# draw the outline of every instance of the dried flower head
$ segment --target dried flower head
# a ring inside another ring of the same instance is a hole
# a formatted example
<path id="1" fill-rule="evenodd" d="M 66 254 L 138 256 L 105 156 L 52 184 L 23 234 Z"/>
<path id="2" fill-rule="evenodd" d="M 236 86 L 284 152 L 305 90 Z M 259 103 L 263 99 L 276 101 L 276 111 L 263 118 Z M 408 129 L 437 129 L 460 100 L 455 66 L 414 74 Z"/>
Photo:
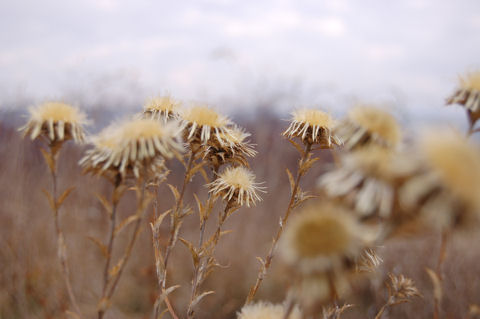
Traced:
<path id="1" fill-rule="evenodd" d="M 387 218 L 393 213 L 395 192 L 399 183 L 407 176 L 413 174 L 413 168 L 406 154 L 395 152 L 389 149 L 373 146 L 368 146 L 343 155 L 339 165 L 321 176 L 318 181 L 319 188 L 325 192 L 329 197 L 343 200 L 360 216 L 364 218 L 371 217 L 376 217 Z"/>
<path id="2" fill-rule="evenodd" d="M 343 142 L 346 149 L 351 149 L 368 144 L 377 144 L 384 147 L 393 147 L 397 146 L 401 138 L 400 129 L 394 117 L 389 113 L 379 108 L 364 106 L 359 106 L 352 109 L 348 114 L 348 118 L 339 124 L 334 131 L 340 138 Z"/>
<path id="3" fill-rule="evenodd" d="M 424 168 L 421 172 L 407 181 L 402 187 L 399 199 L 404 206 L 411 209 L 419 208 L 429 220 L 433 220 L 441 227 L 448 226 L 469 225 L 474 221 L 479 222 L 480 198 L 477 193 L 480 188 L 480 153 L 476 146 L 463 137 L 456 133 L 441 131 L 434 131 L 424 135 L 419 148 L 421 156 L 418 165 Z"/>
<path id="4" fill-rule="evenodd" d="M 283 319 L 285 312 L 285 306 L 280 304 L 273 304 L 265 302 L 257 302 L 259 303 L 245 305 L 237 315 L 237 319 Z M 288 318 L 293 319 L 301 319 L 301 313 L 298 307 L 294 307 L 290 314 Z"/>
<path id="5" fill-rule="evenodd" d="M 302 109 L 293 111 L 290 126 L 285 131 L 283 135 L 289 138 L 298 137 L 305 143 L 314 144 L 318 144 L 322 147 L 329 148 L 335 145 L 340 145 L 340 141 L 332 132 L 334 122 L 330 115 L 319 110 L 311 109 Z"/>
<path id="6" fill-rule="evenodd" d="M 240 167 L 229 167 L 220 174 L 215 181 L 209 184 L 208 185 L 210 189 L 209 192 L 219 196 L 228 201 L 233 201 L 240 205 L 246 204 L 249 207 L 261 199 L 257 193 L 259 191 L 263 191 L 264 188 L 259 186 L 259 183 L 255 183 L 255 176 L 251 171 L 244 167 L 238 166 Z"/>
<path id="7" fill-rule="evenodd" d="M 287 227 L 281 243 L 281 253 L 287 263 L 293 266 L 302 273 L 306 274 L 316 272 L 325 272 L 329 270 L 343 269 L 345 260 L 351 258 L 355 258 L 361 253 L 363 248 L 371 242 L 374 238 L 374 234 L 359 224 L 355 218 L 344 209 L 336 205 L 329 203 L 320 202 L 315 205 L 307 206 L 296 218 L 292 220 Z"/>
<path id="8" fill-rule="evenodd" d="M 356 262 L 357 272 L 370 273 L 372 273 L 376 271 L 378 267 L 382 264 L 383 261 L 381 257 L 377 254 L 375 250 L 371 248 L 366 248 L 362 253 Z"/>
<path id="9" fill-rule="evenodd" d="M 180 130 L 176 122 L 163 124 L 151 119 L 135 119 L 124 123 L 111 125 L 105 129 L 97 136 L 92 138 L 94 148 L 87 151 L 85 156 L 80 163 L 87 171 L 91 171 L 98 174 L 102 174 L 107 171 L 112 171 L 120 174 L 124 176 L 131 171 L 137 178 L 140 174 L 140 168 L 144 167 L 150 170 L 163 165 L 163 158 L 170 158 L 177 152 L 181 151 L 182 147 L 179 138 Z"/>
<path id="10" fill-rule="evenodd" d="M 253 148 L 253 147 L 246 139 L 251 135 L 235 125 L 234 127 L 228 129 L 226 133 L 219 133 L 220 140 L 214 136 L 209 142 L 204 157 L 208 159 L 214 167 L 218 167 L 224 164 L 229 163 L 237 164 L 249 167 L 247 157 L 254 157 L 257 153 Z"/>
<path id="11" fill-rule="evenodd" d="M 225 143 L 225 135 L 228 134 L 228 128 L 232 123 L 228 118 L 218 113 L 214 110 L 206 106 L 195 106 L 182 112 L 181 116 L 184 127 L 184 137 L 190 144 L 205 145 L 210 141 L 212 137 L 215 137 L 219 143 L 224 144 Z"/>
<path id="12" fill-rule="evenodd" d="M 160 120 L 160 119 L 166 121 L 174 118 L 177 116 L 179 107 L 180 107 L 180 103 L 169 96 L 165 96 L 163 97 L 157 97 L 149 99 L 146 103 L 144 107 L 144 113 L 147 117 L 155 119 Z"/>
<path id="13" fill-rule="evenodd" d="M 51 142 L 57 142 L 72 139 L 76 142 L 83 142 L 85 138 L 84 130 L 82 126 L 86 123 L 86 115 L 78 109 L 70 105 L 60 102 L 46 102 L 35 108 L 29 108 L 30 118 L 27 124 L 20 129 L 23 130 L 25 135 L 29 134 L 32 140 L 40 136 L 43 136 Z"/>
<path id="14" fill-rule="evenodd" d="M 420 297 L 421 295 L 415 285 L 412 279 L 408 278 L 401 274 L 397 276 L 393 274 L 389 274 L 390 283 L 387 284 L 389 293 L 389 297 L 393 300 L 391 300 L 392 304 L 397 304 L 407 302 L 414 297 Z"/>
<path id="15" fill-rule="evenodd" d="M 464 106 L 469 113 L 471 123 L 475 123 L 475 122 L 480 116 L 480 71 L 476 71 L 459 78 L 459 86 L 455 93 L 447 99 L 447 104 L 458 104 Z"/>

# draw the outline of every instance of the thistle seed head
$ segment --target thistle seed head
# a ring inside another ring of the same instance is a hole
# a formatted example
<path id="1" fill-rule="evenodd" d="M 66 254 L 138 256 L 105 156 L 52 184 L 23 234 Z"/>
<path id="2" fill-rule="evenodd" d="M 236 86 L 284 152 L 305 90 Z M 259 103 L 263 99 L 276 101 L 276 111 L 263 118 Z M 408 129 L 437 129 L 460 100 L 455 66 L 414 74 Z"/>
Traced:
<path id="1" fill-rule="evenodd" d="M 356 219 L 342 208 L 334 204 L 328 203 L 320 202 L 315 205 L 307 206 L 289 224 L 281 241 L 280 251 L 286 262 L 302 273 L 306 274 L 318 272 L 320 273 L 332 270 L 336 270 L 344 268 L 343 262 L 348 259 L 357 257 L 362 251 L 362 249 L 374 239 L 373 233 L 369 231 L 358 223 Z"/>
<path id="2" fill-rule="evenodd" d="M 214 182 L 208 184 L 209 190 L 210 193 L 221 196 L 224 200 L 236 202 L 239 206 L 245 204 L 249 207 L 262 199 L 257 195 L 265 188 L 258 185 L 260 184 L 255 182 L 255 176 L 251 171 L 244 167 L 238 166 L 240 167 L 229 167 L 220 174 Z"/>
<path id="3" fill-rule="evenodd" d="M 273 304 L 266 302 L 259 302 L 254 304 L 250 304 L 243 307 L 239 313 L 237 313 L 237 319 L 283 319 L 285 312 L 285 306 L 280 304 Z M 289 316 L 290 319 L 300 319 L 301 315 L 300 311 L 297 306 L 292 311 Z"/>
<path id="4" fill-rule="evenodd" d="M 459 77 L 459 85 L 457 89 L 454 94 L 447 98 L 447 104 L 458 104 L 463 106 L 466 110 L 470 112 L 471 120 L 474 123 L 480 116 L 480 71 L 469 73 L 464 76 Z"/>
<path id="5" fill-rule="evenodd" d="M 167 121 L 176 118 L 178 115 L 179 108 L 181 104 L 170 96 L 165 96 L 163 97 L 158 97 L 152 98 L 147 101 L 144 106 L 144 115 L 148 118 L 154 118 L 152 119 Z"/>
<path id="6" fill-rule="evenodd" d="M 97 174 L 101 174 L 107 171 L 112 171 L 117 172 L 123 176 L 132 171 L 135 177 L 139 177 L 141 168 L 146 167 L 148 171 L 155 170 L 163 166 L 163 158 L 170 158 L 176 153 L 182 151 L 182 147 L 179 139 L 180 131 L 177 123 L 173 122 L 162 124 L 157 121 L 150 119 L 135 119 L 119 124 L 114 124 L 106 128 L 96 136 L 92 138 L 93 149 L 87 150 L 85 157 L 79 162 L 87 170 Z"/>
<path id="7" fill-rule="evenodd" d="M 181 113 L 182 123 L 184 127 L 184 138 L 190 145 L 201 146 L 207 145 L 214 136 L 220 144 L 226 144 L 224 137 L 228 132 L 228 128 L 232 123 L 228 118 L 218 113 L 214 110 L 206 106 L 195 106 L 186 110 Z"/>
<path id="8" fill-rule="evenodd" d="M 30 118 L 26 125 L 19 130 L 23 130 L 25 135 L 30 135 L 31 140 L 38 138 L 39 136 L 43 136 L 50 142 L 60 142 L 72 139 L 76 142 L 83 142 L 85 138 L 85 133 L 83 127 L 87 122 L 85 114 L 78 109 L 70 105 L 60 102 L 46 102 L 35 108 L 29 108 Z"/>
<path id="9" fill-rule="evenodd" d="M 334 122 L 330 115 L 319 110 L 311 109 L 301 109 L 293 112 L 290 125 L 283 133 L 283 135 L 289 138 L 298 137 L 305 143 L 314 144 L 318 144 L 323 148 L 330 148 L 336 145 L 340 145 L 340 141 L 332 132 Z"/>
<path id="10" fill-rule="evenodd" d="M 401 135 L 399 126 L 395 119 L 390 113 L 378 108 L 366 106 L 359 106 L 352 109 L 348 114 L 348 118 L 339 124 L 334 131 L 340 138 L 343 142 L 346 149 L 351 149 L 369 144 L 377 144 L 384 147 L 394 148 L 398 145 L 401 139 Z"/>

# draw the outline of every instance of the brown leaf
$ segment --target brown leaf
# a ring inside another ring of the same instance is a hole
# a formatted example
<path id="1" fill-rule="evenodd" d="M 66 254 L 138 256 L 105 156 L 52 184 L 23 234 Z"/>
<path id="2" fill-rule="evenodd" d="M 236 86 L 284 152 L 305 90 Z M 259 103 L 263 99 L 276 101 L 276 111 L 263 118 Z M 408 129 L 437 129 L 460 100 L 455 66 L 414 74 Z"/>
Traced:
<path id="1" fill-rule="evenodd" d="M 302 147 L 297 143 L 293 140 L 292 139 L 288 139 L 289 142 L 295 147 L 302 157 L 303 157 L 305 153 Z"/>
<path id="2" fill-rule="evenodd" d="M 57 208 L 58 208 L 62 205 L 65 200 L 74 189 L 76 187 L 71 187 L 67 189 L 60 195 L 60 196 L 57 201 Z"/>
<path id="3" fill-rule="evenodd" d="M 112 206 L 107 200 L 104 196 L 98 193 L 95 194 L 97 198 L 102 205 L 109 217 L 111 216 L 112 212 Z"/>
<path id="4" fill-rule="evenodd" d="M 137 215 L 130 215 L 130 216 L 126 218 L 116 227 L 114 233 L 116 237 L 126 226 L 127 226 L 131 223 L 139 219 L 139 216 Z"/>
<path id="5" fill-rule="evenodd" d="M 125 261 L 124 257 L 122 257 L 115 266 L 110 269 L 109 271 L 109 275 L 111 278 L 116 276 L 119 272 L 121 268 L 122 269 L 125 262 Z"/>
<path id="6" fill-rule="evenodd" d="M 151 224 L 155 231 L 159 231 L 158 230 L 160 226 L 163 221 L 163 220 L 171 211 L 171 209 L 168 210 L 158 216 L 152 224 L 151 222 Z"/>
<path id="7" fill-rule="evenodd" d="M 312 158 L 314 159 L 309 159 L 301 165 L 300 170 L 300 174 L 303 175 L 308 171 L 315 162 L 319 160 L 319 158 Z"/>
<path id="8" fill-rule="evenodd" d="M 293 193 L 295 185 L 295 182 L 293 176 L 288 168 L 286 168 L 286 172 L 288 177 L 291 190 L 292 194 Z"/>
<path id="9" fill-rule="evenodd" d="M 193 244 L 186 240 L 182 238 L 179 238 L 179 239 L 189 250 L 192 256 L 192 258 L 195 268 L 198 264 L 199 260 L 199 256 Z"/>
<path id="10" fill-rule="evenodd" d="M 429 268 L 426 268 L 426 271 L 429 276 L 431 281 L 432 281 L 433 287 L 433 294 L 436 301 L 437 299 L 437 302 L 440 302 L 442 298 L 443 292 L 442 288 L 441 281 L 436 272 Z"/>
<path id="11" fill-rule="evenodd" d="M 191 308 L 195 307 L 205 296 L 215 293 L 214 291 L 208 291 L 204 292 L 199 295 L 191 302 L 190 307 Z"/>
<path id="12" fill-rule="evenodd" d="M 50 206 L 53 211 L 56 211 L 56 208 L 54 200 L 51 194 L 47 190 L 43 189 L 42 190 L 43 194 L 44 193 L 47 198 L 48 202 Z"/>
<path id="13" fill-rule="evenodd" d="M 106 246 L 98 239 L 92 236 L 87 236 L 88 239 L 92 241 L 92 242 L 96 244 L 96 245 L 100 250 L 102 254 L 105 258 L 108 258 L 108 250 Z"/>
<path id="14" fill-rule="evenodd" d="M 51 172 L 55 172 L 55 165 L 54 160 L 50 153 L 45 150 L 46 149 L 41 148 L 40 150 Z"/>
<path id="15" fill-rule="evenodd" d="M 167 184 L 171 191 L 174 196 L 176 202 L 177 201 L 178 201 L 180 197 L 180 195 L 176 187 L 170 184 Z"/>

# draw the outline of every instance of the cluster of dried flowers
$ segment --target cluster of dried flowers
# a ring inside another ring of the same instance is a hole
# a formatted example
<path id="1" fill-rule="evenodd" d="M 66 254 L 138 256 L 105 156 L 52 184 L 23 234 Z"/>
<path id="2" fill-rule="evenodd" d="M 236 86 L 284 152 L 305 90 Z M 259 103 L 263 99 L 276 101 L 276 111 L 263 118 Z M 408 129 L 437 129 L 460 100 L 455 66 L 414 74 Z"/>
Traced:
<path id="1" fill-rule="evenodd" d="M 346 301 L 356 280 L 362 276 L 374 274 L 382 261 L 376 251 L 377 247 L 409 225 L 415 225 L 416 229 L 442 231 L 442 248 L 449 234 L 458 229 L 467 229 L 480 224 L 480 151 L 475 144 L 459 134 L 444 129 L 425 133 L 411 145 L 402 144 L 401 127 L 389 112 L 379 107 L 362 105 L 352 109 L 344 120 L 336 121 L 328 113 L 315 109 L 300 109 L 293 112 L 290 124 L 283 134 L 295 147 L 300 155 L 295 176 L 287 169 L 291 190 L 291 196 L 268 253 L 261 263 L 256 282 L 251 288 L 244 307 L 238 313 L 238 319 L 283 318 L 339 318 L 351 305 L 338 306 L 340 301 Z M 58 195 L 56 163 L 63 143 L 69 140 L 80 143 L 87 141 L 91 145 L 80 162 L 85 172 L 108 179 L 113 187 L 110 201 L 98 194 L 109 218 L 110 231 L 104 244 L 101 239 L 93 239 L 104 253 L 103 286 L 97 306 L 98 319 L 102 319 L 111 305 L 112 298 L 140 231 L 147 209 L 153 200 L 154 216 L 151 223 L 158 287 L 158 296 L 154 308 L 154 319 L 168 311 L 173 318 L 179 317 L 167 296 L 179 286 L 168 282 L 169 258 L 178 241 L 182 242 L 190 251 L 193 266 L 190 301 L 185 312 L 186 318 L 193 318 L 201 300 L 213 291 L 202 291 L 202 284 L 218 264 L 215 258 L 215 250 L 221 238 L 225 221 L 242 206 L 250 207 L 261 200 L 259 193 L 264 190 L 249 167 L 248 159 L 257 153 L 248 140 L 249 134 L 226 117 L 207 106 L 197 105 L 187 108 L 169 96 L 147 100 L 142 113 L 121 122 L 113 123 L 96 135 L 86 138 L 83 126 L 87 123 L 86 116 L 75 107 L 59 102 L 48 102 L 30 110 L 30 121 L 21 129 L 33 139 L 42 138 L 48 147 L 42 151 L 52 175 L 53 183 L 52 191 L 46 194 L 53 211 L 63 277 L 75 316 L 82 316 L 71 282 L 64 236 L 61 227 L 59 211 L 71 188 Z M 254 298 L 271 265 L 277 249 L 290 275 L 291 282 L 284 304 L 253 303 Z M 460 80 L 460 86 L 446 103 L 465 106 L 470 124 L 468 136 L 476 132 L 475 123 L 480 117 L 480 73 L 473 73 Z M 198 245 L 182 237 L 181 225 L 194 211 L 184 203 L 185 191 L 192 178 L 198 174 L 205 179 L 207 190 L 203 199 L 195 194 L 199 220 L 199 238 Z M 376 318 L 380 318 L 387 309 L 421 295 L 412 280 L 402 275 L 389 275 L 387 302 L 378 310 Z M 175 200 L 172 208 L 162 213 L 157 210 L 158 186 L 168 177 L 168 161 L 176 157 L 185 167 L 183 183 L 179 188 L 169 185 Z M 320 159 L 316 155 L 325 150 L 334 153 L 335 162 L 319 177 L 316 190 L 304 191 L 300 186 L 301 180 Z M 118 224 L 116 211 L 125 191 L 130 189 L 136 192 L 137 207 L 134 213 Z M 113 252 L 120 230 L 133 224 L 133 232 L 122 249 L 121 257 L 114 263 Z M 170 221 L 167 244 L 163 248 L 160 239 L 160 227 L 166 216 Z M 436 271 L 428 270 L 437 290 L 441 290 L 441 257 Z M 213 213 L 221 205 L 215 230 L 208 235 L 206 225 Z M 437 313 L 441 300 L 436 296 L 435 309 Z"/>

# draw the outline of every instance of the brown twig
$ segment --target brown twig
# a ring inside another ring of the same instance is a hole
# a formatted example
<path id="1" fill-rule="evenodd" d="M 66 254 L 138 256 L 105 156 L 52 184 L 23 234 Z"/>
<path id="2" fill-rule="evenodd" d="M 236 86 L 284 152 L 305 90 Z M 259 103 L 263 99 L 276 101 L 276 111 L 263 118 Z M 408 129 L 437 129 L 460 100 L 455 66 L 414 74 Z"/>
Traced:
<path id="1" fill-rule="evenodd" d="M 444 276 L 443 273 L 443 265 L 446 259 L 447 249 L 448 242 L 450 237 L 450 233 L 448 229 L 444 229 L 441 233 L 440 246 L 439 254 L 436 267 L 435 272 L 438 278 L 440 289 L 443 283 Z M 434 293 L 434 304 L 433 319 L 439 319 L 440 315 L 441 300 L 435 297 Z"/>
<path id="2" fill-rule="evenodd" d="M 61 229 L 59 217 L 59 208 L 60 204 L 58 202 L 59 198 L 57 198 L 57 172 L 56 174 L 58 152 L 61 146 L 52 141 L 49 145 L 51 164 L 49 167 L 52 178 L 52 194 L 53 202 L 52 207 L 54 215 L 54 221 L 55 229 L 57 237 L 58 253 L 59 260 L 61 265 L 62 272 L 69 297 L 73 307 L 79 316 L 81 314 L 80 309 L 76 300 L 73 290 L 70 278 L 70 273 L 66 253 L 66 246 L 63 233 Z"/>
<path id="3" fill-rule="evenodd" d="M 257 276 L 256 283 L 252 286 L 246 299 L 245 304 L 251 303 L 260 286 L 264 278 L 265 277 L 273 259 L 275 250 L 277 243 L 281 236 L 283 232 L 285 226 L 296 202 L 296 197 L 299 189 L 299 185 L 301 178 L 305 173 L 302 169 L 302 167 L 309 158 L 311 151 L 312 144 L 307 143 L 301 159 L 299 162 L 298 168 L 289 203 L 285 214 L 281 220 L 279 227 L 275 236 L 273 240 L 269 251 L 259 271 Z"/>

